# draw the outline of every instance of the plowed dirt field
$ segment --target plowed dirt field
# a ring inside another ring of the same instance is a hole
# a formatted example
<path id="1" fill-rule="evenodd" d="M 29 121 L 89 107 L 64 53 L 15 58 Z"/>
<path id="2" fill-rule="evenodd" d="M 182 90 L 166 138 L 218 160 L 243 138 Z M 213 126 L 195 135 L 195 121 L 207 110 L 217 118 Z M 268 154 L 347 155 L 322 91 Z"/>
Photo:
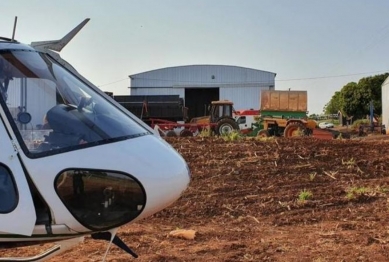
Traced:
<path id="1" fill-rule="evenodd" d="M 389 139 L 339 140 L 317 140 L 313 138 L 273 139 L 264 141 L 246 140 L 227 142 L 219 138 L 196 138 L 168 138 L 168 142 L 187 160 L 192 173 L 192 180 L 189 188 L 176 203 L 163 211 L 145 220 L 122 227 L 117 234 L 140 256 L 137 260 L 115 247 L 111 248 L 107 261 L 298 261 L 389 261 Z M 84 243 L 49 261 L 101 261 L 107 243 L 86 237 Z M 169 236 L 169 232 L 176 229 L 196 230 L 195 240 L 188 240 Z M 21 255 L 34 254 L 44 246 L 38 246 L 4 251 L 7 255 L 14 254 Z"/>

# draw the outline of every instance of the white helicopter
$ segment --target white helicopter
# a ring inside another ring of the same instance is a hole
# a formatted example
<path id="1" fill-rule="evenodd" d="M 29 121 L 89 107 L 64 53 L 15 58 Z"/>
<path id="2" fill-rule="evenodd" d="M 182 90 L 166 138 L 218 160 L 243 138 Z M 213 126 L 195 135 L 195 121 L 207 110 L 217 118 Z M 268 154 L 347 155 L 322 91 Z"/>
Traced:
<path id="1" fill-rule="evenodd" d="M 61 58 L 58 54 L 89 20 L 85 20 L 60 40 L 39 42 L 34 42 L 28 45 L 17 42 L 14 38 L 17 19 L 16 17 L 12 38 L 0 38 L 0 249 L 55 241 L 55 246 L 36 256 L 26 258 L 12 257 L 1 257 L 0 261 L 44 261 L 83 241 L 85 234 L 97 239 L 104 239 L 109 242 L 103 261 L 112 242 L 135 257 L 135 253 L 119 239 L 116 233 L 120 226 L 149 216 L 163 209 L 179 198 L 190 182 L 190 172 L 183 158 L 153 130 L 80 75 L 72 66 Z"/>

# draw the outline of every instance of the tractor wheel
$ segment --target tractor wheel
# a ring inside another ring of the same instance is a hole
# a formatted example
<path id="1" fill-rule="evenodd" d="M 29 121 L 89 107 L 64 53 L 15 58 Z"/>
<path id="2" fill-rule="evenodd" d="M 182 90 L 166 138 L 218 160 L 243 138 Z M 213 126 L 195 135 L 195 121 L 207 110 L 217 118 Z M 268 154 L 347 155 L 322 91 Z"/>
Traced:
<path id="1" fill-rule="evenodd" d="M 192 132 L 188 129 L 183 129 L 182 131 L 181 129 L 180 136 L 181 137 L 189 137 L 193 136 Z"/>
<path id="2" fill-rule="evenodd" d="M 257 137 L 269 137 L 270 135 L 268 131 L 268 130 L 263 129 L 261 130 L 257 133 Z"/>
<path id="3" fill-rule="evenodd" d="M 218 121 L 217 124 L 215 131 L 216 135 L 228 134 L 235 130 L 239 130 L 239 126 L 233 119 L 227 118 L 225 118 Z"/>
<path id="4" fill-rule="evenodd" d="M 177 135 L 175 131 L 171 130 L 166 133 L 166 137 L 177 137 Z"/>
<path id="5" fill-rule="evenodd" d="M 305 127 L 302 123 L 298 122 L 293 122 L 289 124 L 288 124 L 285 129 L 284 132 L 284 137 L 297 137 L 305 136 L 306 132 L 306 128 Z"/>

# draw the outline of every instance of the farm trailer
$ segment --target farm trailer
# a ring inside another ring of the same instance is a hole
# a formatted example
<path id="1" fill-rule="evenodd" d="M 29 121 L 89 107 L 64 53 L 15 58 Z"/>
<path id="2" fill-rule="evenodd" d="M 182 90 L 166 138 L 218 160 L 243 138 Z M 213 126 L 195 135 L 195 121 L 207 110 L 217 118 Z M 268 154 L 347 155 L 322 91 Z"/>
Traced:
<path id="1" fill-rule="evenodd" d="M 178 96 L 180 95 L 141 95 L 137 96 L 127 95 L 121 95 L 117 96 L 113 96 L 113 99 L 139 118 L 151 126 L 151 119 L 159 119 L 169 121 L 187 121 L 187 113 L 188 109 L 184 105 L 183 99 Z"/>
<path id="2" fill-rule="evenodd" d="M 340 133 L 335 131 L 319 129 L 315 120 L 309 119 L 307 116 L 307 91 L 273 91 L 263 90 L 261 93 L 261 117 L 259 123 L 259 130 L 257 135 L 262 137 L 277 136 L 291 137 L 296 136 L 311 136 L 323 139 L 331 139 L 336 137 Z"/>

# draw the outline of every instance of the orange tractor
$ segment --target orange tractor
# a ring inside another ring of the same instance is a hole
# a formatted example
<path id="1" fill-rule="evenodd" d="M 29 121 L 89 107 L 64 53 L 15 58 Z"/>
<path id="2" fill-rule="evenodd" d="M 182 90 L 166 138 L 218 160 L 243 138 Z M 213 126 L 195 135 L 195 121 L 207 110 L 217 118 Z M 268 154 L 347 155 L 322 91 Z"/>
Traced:
<path id="1" fill-rule="evenodd" d="M 212 101 L 208 109 L 210 114 L 206 116 L 192 118 L 189 123 L 180 123 L 162 119 L 158 119 L 150 118 L 150 124 L 152 128 L 157 130 L 164 135 L 169 136 L 177 136 L 178 134 L 183 137 L 192 136 L 200 132 L 205 129 L 209 129 L 217 135 L 227 134 L 235 130 L 239 131 L 239 125 L 233 117 L 233 102 L 226 100 L 219 101 Z"/>
<path id="2" fill-rule="evenodd" d="M 217 135 L 227 134 L 235 130 L 239 130 L 239 126 L 233 117 L 233 102 L 226 100 L 222 100 L 218 101 L 212 101 L 209 110 L 209 116 L 196 117 L 191 119 L 190 124 L 194 124 L 202 126 L 209 126 L 213 132 Z"/>

